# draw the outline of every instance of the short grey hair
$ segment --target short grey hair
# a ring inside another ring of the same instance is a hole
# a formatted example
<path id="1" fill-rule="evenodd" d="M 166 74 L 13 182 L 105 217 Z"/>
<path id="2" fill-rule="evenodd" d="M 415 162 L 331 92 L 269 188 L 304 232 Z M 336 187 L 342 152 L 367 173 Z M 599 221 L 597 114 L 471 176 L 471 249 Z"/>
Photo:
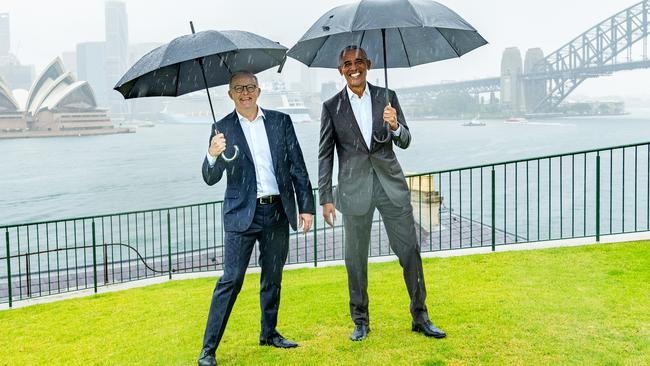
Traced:
<path id="1" fill-rule="evenodd" d="M 343 59 L 344 54 L 349 51 L 358 51 L 362 54 L 365 59 L 368 59 L 367 54 L 365 50 L 359 46 L 355 45 L 348 45 L 340 52 L 339 57 L 339 65 Z"/>
<path id="2" fill-rule="evenodd" d="M 232 74 L 229 81 L 229 86 L 231 89 L 233 85 L 232 83 L 235 78 L 242 76 L 249 77 L 255 80 L 255 84 L 259 86 L 259 83 L 257 78 L 254 73 L 250 72 L 251 71 L 241 70 L 243 71 L 238 71 Z"/>

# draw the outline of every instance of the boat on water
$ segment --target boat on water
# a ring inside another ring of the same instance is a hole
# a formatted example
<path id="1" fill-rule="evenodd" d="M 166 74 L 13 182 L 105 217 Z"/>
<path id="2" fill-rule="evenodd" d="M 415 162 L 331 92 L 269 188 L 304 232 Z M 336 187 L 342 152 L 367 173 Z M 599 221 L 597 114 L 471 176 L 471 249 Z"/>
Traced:
<path id="1" fill-rule="evenodd" d="M 510 117 L 505 120 L 504 123 L 509 124 L 525 124 L 529 121 L 525 118 L 523 117 Z"/>
<path id="2" fill-rule="evenodd" d="M 290 116 L 293 123 L 313 122 L 309 114 L 309 109 L 305 105 L 299 93 L 295 92 L 288 92 L 286 93 L 280 94 L 281 101 L 282 103 L 280 107 L 272 108 L 278 111 L 288 114 Z"/>
<path id="3" fill-rule="evenodd" d="M 145 120 L 125 120 L 115 124 L 120 127 L 135 128 L 148 128 L 155 127 L 155 125 L 153 122 Z"/>
<path id="4" fill-rule="evenodd" d="M 462 126 L 485 126 L 486 124 L 486 123 L 480 120 L 480 115 L 477 115 L 476 117 L 469 121 L 462 124 Z"/>

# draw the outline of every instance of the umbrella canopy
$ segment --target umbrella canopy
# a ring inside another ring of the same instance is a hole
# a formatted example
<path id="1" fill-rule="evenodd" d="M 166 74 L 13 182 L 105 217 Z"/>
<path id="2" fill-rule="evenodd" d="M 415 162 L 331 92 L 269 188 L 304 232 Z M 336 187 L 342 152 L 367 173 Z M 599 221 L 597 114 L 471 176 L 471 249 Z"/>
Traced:
<path id="1" fill-rule="evenodd" d="M 233 30 L 229 31 L 221 31 L 207 30 L 179 37 L 166 44 L 151 51 L 134 64 L 117 83 L 114 89 L 121 93 L 125 99 L 158 96 L 178 96 L 206 88 L 200 63 L 202 61 L 208 88 L 228 84 L 231 74 L 243 70 L 257 73 L 283 63 L 287 48 L 275 42 L 250 32 Z"/>
<path id="2" fill-rule="evenodd" d="M 354 45 L 363 48 L 374 66 L 384 69 L 386 92 L 386 103 L 388 104 L 388 83 L 387 68 L 410 67 L 460 56 L 488 43 L 467 21 L 445 6 L 430 0 L 360 0 L 359 2 L 335 7 L 322 16 L 286 54 L 310 67 L 339 68 L 339 53 L 347 46 Z M 391 137 L 387 127 L 386 137 L 382 139 L 372 136 L 376 141 L 382 143 L 389 141 Z"/>
<path id="3" fill-rule="evenodd" d="M 434 1 L 426 0 L 362 0 L 356 3 L 336 7 L 325 13 L 303 36 L 294 47 L 288 51 L 287 55 L 311 67 L 338 68 L 338 56 L 342 49 L 349 45 L 356 45 L 364 49 L 375 67 L 394 68 L 409 67 L 460 56 L 488 43 L 467 21 L 445 6 Z M 382 36 L 382 29 L 385 29 L 385 41 Z M 386 56 L 384 61 L 384 40 Z"/>
<path id="4" fill-rule="evenodd" d="M 134 64 L 113 88 L 123 95 L 125 99 L 144 97 L 165 96 L 178 96 L 202 89 L 206 89 L 213 120 L 213 134 L 218 133 L 214 111 L 208 88 L 228 84 L 233 73 L 240 71 L 256 73 L 284 63 L 287 48 L 277 43 L 253 33 L 242 31 L 220 31 L 209 30 L 196 33 L 192 22 L 190 23 L 192 34 L 179 37 L 166 44 L 155 49 L 144 56 Z M 239 148 L 235 144 L 233 157 L 227 157 L 222 153 L 219 157 L 228 162 L 232 161 L 238 156 Z"/>

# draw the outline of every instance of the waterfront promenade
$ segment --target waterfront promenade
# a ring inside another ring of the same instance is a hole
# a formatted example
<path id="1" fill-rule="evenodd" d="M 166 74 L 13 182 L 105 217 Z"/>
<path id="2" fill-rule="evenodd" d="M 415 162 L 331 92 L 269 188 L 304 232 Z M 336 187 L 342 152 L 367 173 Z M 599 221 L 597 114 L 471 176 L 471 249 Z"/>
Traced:
<path id="1" fill-rule="evenodd" d="M 77 130 L 41 131 L 30 131 L 8 132 L 0 132 L 0 139 L 18 139 L 31 138 L 54 137 L 71 137 L 90 136 L 105 135 L 125 133 L 134 133 L 135 130 L 127 128 L 112 128 L 108 129 L 97 129 L 85 131 L 81 130 Z"/>

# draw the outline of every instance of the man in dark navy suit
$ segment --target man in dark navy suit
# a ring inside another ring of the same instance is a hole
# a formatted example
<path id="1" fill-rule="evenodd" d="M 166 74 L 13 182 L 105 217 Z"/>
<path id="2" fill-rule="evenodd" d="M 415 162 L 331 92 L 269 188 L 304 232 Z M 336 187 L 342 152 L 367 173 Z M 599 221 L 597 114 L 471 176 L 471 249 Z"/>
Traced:
<path id="1" fill-rule="evenodd" d="M 290 117 L 283 113 L 259 108 L 256 101 L 261 92 L 255 75 L 248 72 L 238 72 L 231 77 L 228 94 L 235 104 L 235 110 L 213 126 L 208 152 L 202 167 L 203 178 L 209 186 L 219 182 L 225 172 L 228 178 L 223 207 L 225 235 L 223 273 L 214 290 L 203 341 L 203 346 L 198 365 L 216 365 L 215 352 L 223 334 L 231 311 L 243 283 L 244 277 L 255 242 L 259 242 L 261 273 L 260 300 L 261 310 L 261 324 L 260 345 L 268 345 L 280 348 L 297 347 L 296 343 L 286 339 L 276 329 L 283 267 L 287 257 L 289 241 L 289 225 L 295 230 L 300 226 L 305 234 L 310 229 L 315 208 L 311 185 L 302 154 Z M 226 162 L 220 155 L 233 156 L 233 145 L 238 145 L 242 153 L 233 162 Z M 228 136 L 228 144 L 223 136 Z"/>

